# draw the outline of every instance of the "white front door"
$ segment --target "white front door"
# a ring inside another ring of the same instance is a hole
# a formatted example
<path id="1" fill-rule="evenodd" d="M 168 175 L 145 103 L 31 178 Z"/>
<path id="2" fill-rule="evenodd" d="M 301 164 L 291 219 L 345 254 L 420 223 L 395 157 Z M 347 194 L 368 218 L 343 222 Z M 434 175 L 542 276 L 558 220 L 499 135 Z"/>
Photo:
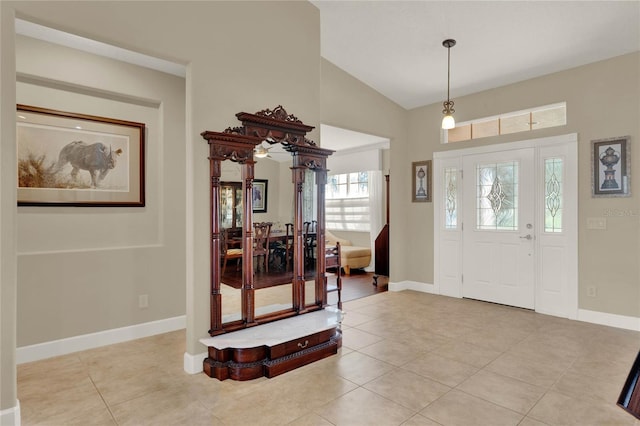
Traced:
<path id="1" fill-rule="evenodd" d="M 434 277 L 433 292 L 454 297 L 465 297 L 534 309 L 538 312 L 576 319 L 578 310 L 577 227 L 578 220 L 577 177 L 577 133 L 559 136 L 434 153 Z"/>
<path id="2" fill-rule="evenodd" d="M 467 155 L 463 157 L 463 192 L 464 196 L 463 229 L 463 257 L 462 296 L 465 297 L 525 308 L 533 309 L 535 304 L 535 185 L 534 148 L 523 148 L 483 154 Z"/>

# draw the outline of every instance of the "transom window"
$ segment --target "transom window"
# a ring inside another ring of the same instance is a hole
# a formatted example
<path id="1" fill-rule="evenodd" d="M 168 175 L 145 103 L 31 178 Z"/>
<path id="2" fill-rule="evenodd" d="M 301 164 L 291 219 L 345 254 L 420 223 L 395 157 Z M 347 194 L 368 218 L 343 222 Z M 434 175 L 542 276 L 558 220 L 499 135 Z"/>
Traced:
<path id="1" fill-rule="evenodd" d="M 548 105 L 535 108 L 507 113 L 496 116 L 482 118 L 457 124 L 455 128 L 444 131 L 444 143 L 457 142 L 513 133 L 529 131 L 539 129 L 566 125 L 566 102 Z"/>

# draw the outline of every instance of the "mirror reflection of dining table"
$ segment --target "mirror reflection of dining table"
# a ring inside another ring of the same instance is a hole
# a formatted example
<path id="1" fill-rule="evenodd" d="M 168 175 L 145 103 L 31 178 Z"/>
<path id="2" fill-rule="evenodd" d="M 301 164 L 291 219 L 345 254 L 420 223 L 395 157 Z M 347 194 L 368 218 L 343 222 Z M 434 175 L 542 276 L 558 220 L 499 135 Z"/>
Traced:
<path id="1" fill-rule="evenodd" d="M 287 234 L 286 229 L 275 229 L 270 232 L 268 239 L 270 271 L 267 275 L 280 275 L 284 272 L 292 272 L 293 244 L 294 237 L 293 233 Z M 313 256 L 313 251 L 305 252 L 305 266 L 309 267 L 305 274 L 314 271 L 313 262 L 315 259 Z M 229 246 L 235 248 L 241 248 L 244 240 L 239 232 L 229 240 Z M 315 246 L 316 232 L 309 232 L 302 237 L 308 239 L 311 244 Z M 263 275 L 261 271 L 255 271 L 256 274 Z M 289 247 L 289 253 L 287 253 L 287 247 Z"/>

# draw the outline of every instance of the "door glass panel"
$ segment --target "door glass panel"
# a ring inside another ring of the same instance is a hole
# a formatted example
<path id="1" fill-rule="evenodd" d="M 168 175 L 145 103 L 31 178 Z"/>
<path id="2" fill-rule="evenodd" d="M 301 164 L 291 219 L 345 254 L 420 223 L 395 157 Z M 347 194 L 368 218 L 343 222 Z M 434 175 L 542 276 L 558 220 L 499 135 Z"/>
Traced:
<path id="1" fill-rule="evenodd" d="M 504 163 L 482 164 L 477 165 L 477 215 L 476 228 L 483 230 L 517 230 L 518 186 L 518 162 L 502 162 Z"/>
<path id="2" fill-rule="evenodd" d="M 545 232 L 562 232 L 562 195 L 563 160 L 560 158 L 550 158 L 545 160 Z"/>
<path id="3" fill-rule="evenodd" d="M 457 168 L 453 167 L 451 168 L 445 168 L 444 172 L 445 176 L 444 182 L 445 184 L 445 188 L 444 192 L 445 196 L 444 204 L 445 210 L 445 229 L 457 229 L 457 191 Z"/>

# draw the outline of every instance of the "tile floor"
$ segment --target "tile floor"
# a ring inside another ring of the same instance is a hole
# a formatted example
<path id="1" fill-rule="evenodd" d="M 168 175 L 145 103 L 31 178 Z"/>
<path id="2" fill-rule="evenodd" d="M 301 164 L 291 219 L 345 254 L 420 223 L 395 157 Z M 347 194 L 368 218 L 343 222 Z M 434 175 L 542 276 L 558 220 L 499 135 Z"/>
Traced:
<path id="1" fill-rule="evenodd" d="M 180 331 L 18 366 L 18 389 L 23 425 L 388 425 L 619 425 L 640 426 L 640 422 L 614 404 L 640 346 L 640 333 L 566 320 L 488 303 L 405 291 L 382 293 L 345 303 L 343 347 L 339 354 L 272 379 L 259 379 L 248 382 L 218 381 L 202 374 L 188 375 L 182 370 L 185 333 Z"/>

